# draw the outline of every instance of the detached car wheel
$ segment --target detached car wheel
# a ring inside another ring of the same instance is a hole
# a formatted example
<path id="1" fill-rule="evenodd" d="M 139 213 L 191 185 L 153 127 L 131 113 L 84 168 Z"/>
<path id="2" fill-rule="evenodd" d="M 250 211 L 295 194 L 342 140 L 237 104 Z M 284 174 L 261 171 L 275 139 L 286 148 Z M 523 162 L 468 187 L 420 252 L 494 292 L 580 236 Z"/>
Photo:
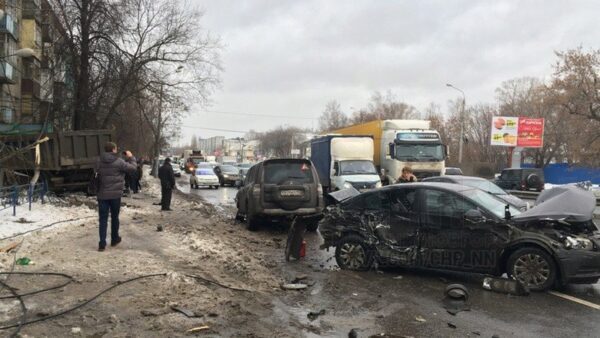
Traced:
<path id="1" fill-rule="evenodd" d="M 533 291 L 541 291 L 549 289 L 555 284 L 557 276 L 557 268 L 551 256 L 546 252 L 540 249 L 531 247 L 527 247 L 516 250 L 509 258 L 507 269 L 511 276 Z"/>
<path id="2" fill-rule="evenodd" d="M 336 247 L 335 256 L 338 266 L 343 269 L 362 271 L 369 269 L 372 266 L 373 256 L 371 249 L 366 245 L 361 237 L 356 235 L 347 235 L 340 240 Z"/>

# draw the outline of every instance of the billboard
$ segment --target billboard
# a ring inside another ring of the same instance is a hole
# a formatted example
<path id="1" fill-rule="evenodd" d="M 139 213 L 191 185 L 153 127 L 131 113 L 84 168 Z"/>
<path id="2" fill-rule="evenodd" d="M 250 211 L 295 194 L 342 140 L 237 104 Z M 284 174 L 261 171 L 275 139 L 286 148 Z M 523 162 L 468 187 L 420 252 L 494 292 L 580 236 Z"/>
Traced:
<path id="1" fill-rule="evenodd" d="M 491 135 L 491 145 L 514 147 L 518 147 L 539 148 L 543 146 L 544 118 L 508 117 L 498 116 L 492 118 Z"/>

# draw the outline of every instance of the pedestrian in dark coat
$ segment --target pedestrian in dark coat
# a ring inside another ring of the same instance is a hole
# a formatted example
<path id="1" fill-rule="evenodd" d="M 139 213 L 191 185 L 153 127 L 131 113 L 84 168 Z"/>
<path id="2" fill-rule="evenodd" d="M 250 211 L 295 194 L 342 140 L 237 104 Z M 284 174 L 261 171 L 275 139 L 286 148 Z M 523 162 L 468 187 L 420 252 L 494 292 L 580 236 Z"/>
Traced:
<path id="1" fill-rule="evenodd" d="M 166 158 L 163 164 L 159 169 L 158 176 L 161 182 L 161 210 L 166 211 L 171 211 L 170 207 L 172 192 L 175 186 L 175 178 L 170 158 Z"/>
<path id="2" fill-rule="evenodd" d="M 140 159 L 137 163 L 137 170 L 135 186 L 136 186 L 136 190 L 139 191 L 141 190 L 141 179 L 143 175 L 143 159 Z"/>
<path id="3" fill-rule="evenodd" d="M 124 175 L 134 173 L 136 169 L 135 162 L 135 158 L 130 151 L 125 151 L 125 160 L 118 156 L 116 143 L 107 142 L 104 148 L 105 152 L 101 154 L 96 166 L 100 181 L 97 195 L 99 215 L 99 251 L 104 251 L 106 245 L 107 225 L 109 212 L 111 216 L 111 246 L 115 246 L 121 242 L 121 238 L 119 235 L 119 215 L 121 203 L 121 199 L 125 182 Z"/>

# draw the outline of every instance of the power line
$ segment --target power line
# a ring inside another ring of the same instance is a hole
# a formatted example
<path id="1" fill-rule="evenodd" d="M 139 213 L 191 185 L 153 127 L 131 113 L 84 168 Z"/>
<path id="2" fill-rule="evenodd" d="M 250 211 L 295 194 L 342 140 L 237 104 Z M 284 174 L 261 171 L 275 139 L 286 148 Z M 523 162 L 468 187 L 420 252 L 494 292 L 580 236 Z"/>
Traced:
<path id="1" fill-rule="evenodd" d="M 182 128 L 194 129 L 198 129 L 216 131 L 229 132 L 242 133 L 246 133 L 250 131 L 232 130 L 228 129 L 212 128 L 203 127 L 191 126 L 182 125 Z"/>
<path id="2" fill-rule="evenodd" d="M 206 113 L 225 114 L 243 116 L 265 117 L 272 118 L 294 119 L 309 120 L 316 120 L 317 118 L 306 117 L 292 116 L 283 116 L 279 115 L 261 114 L 245 113 L 237 112 L 219 111 L 207 110 L 204 110 L 199 112 Z"/>

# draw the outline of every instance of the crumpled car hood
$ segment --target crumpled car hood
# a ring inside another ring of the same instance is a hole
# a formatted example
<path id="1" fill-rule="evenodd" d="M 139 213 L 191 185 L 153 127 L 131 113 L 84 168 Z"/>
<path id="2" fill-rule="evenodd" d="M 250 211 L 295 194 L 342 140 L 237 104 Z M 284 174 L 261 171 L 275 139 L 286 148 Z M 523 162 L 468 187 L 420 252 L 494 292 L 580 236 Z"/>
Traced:
<path id="1" fill-rule="evenodd" d="M 538 197 L 534 207 L 518 215 L 512 217 L 513 222 L 526 222 L 534 220 L 552 220 L 570 222 L 587 222 L 592 220 L 593 216 L 593 211 L 596 206 L 596 198 L 592 192 L 575 186 L 559 186 L 548 190 L 544 190 Z"/>

